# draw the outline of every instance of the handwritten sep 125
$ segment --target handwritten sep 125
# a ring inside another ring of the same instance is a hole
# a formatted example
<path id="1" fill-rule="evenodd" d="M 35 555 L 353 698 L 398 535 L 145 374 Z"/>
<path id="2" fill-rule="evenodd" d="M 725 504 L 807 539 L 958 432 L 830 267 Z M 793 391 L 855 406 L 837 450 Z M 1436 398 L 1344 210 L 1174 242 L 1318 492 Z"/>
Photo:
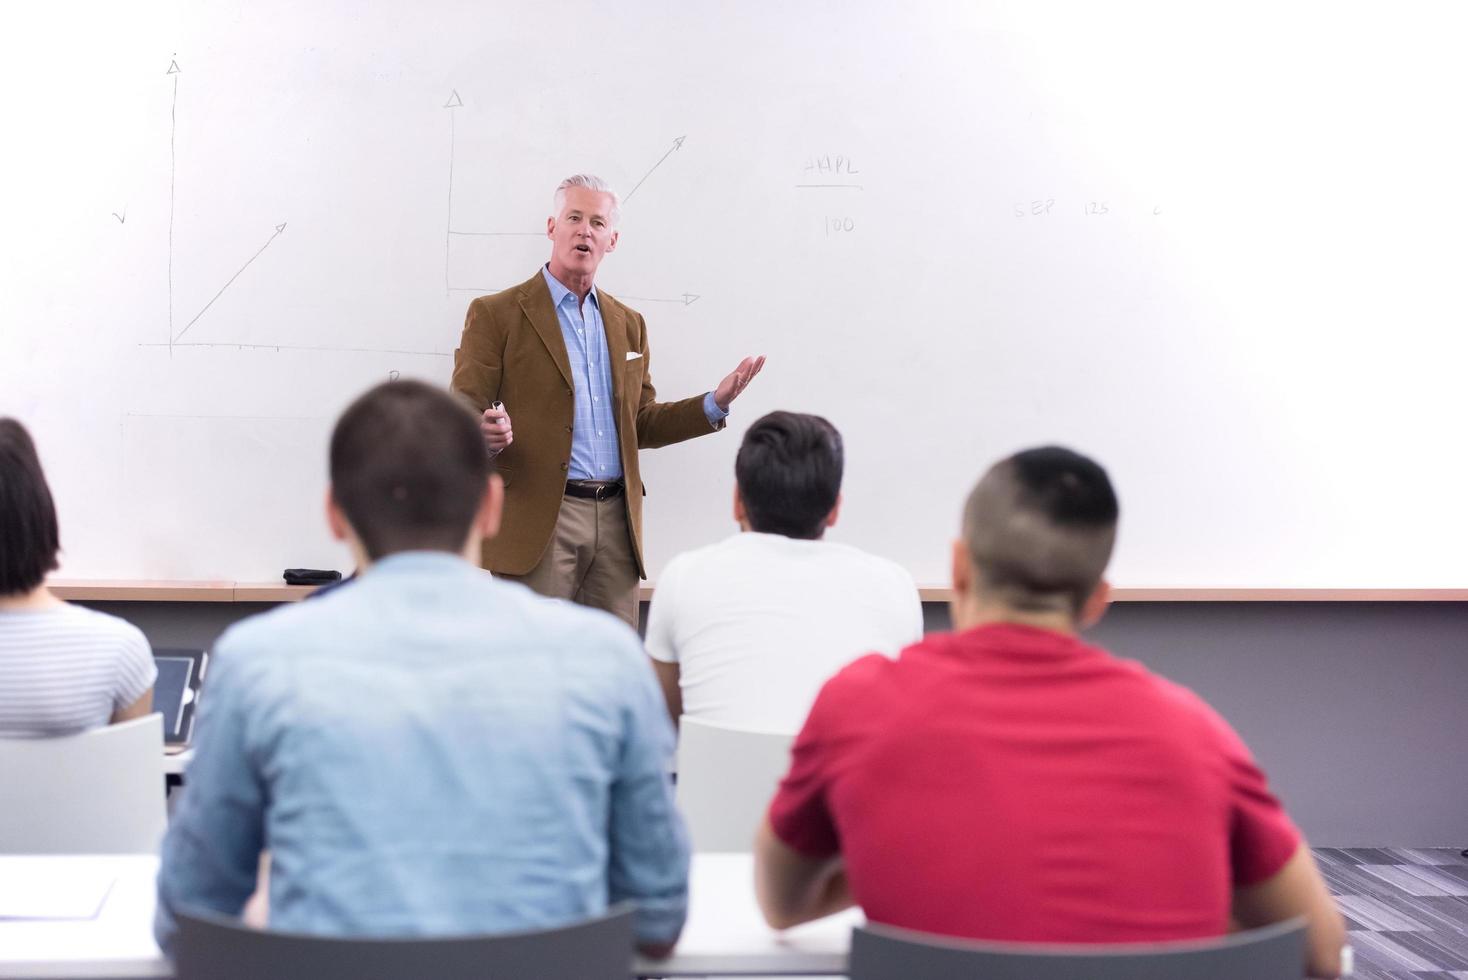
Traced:
<path id="1" fill-rule="evenodd" d="M 1038 217 L 1046 217 L 1058 212 L 1056 198 L 1043 198 L 1013 203 L 1012 213 L 1015 218 Z M 1080 202 L 1082 213 L 1087 216 L 1103 216 L 1119 212 L 1120 209 L 1113 208 L 1107 200 L 1090 200 Z M 1151 213 L 1155 216 L 1159 216 L 1163 213 L 1161 206 L 1154 206 Z M 1070 207 L 1077 206 L 1071 203 Z"/>

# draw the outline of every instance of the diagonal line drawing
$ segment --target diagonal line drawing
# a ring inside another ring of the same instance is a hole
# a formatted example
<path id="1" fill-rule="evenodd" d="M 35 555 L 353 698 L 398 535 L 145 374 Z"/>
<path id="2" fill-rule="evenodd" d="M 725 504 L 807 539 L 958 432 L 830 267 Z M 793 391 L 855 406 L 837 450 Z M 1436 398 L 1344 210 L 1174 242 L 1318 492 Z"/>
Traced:
<path id="1" fill-rule="evenodd" d="M 680 149 L 686 139 L 686 135 L 675 138 L 672 146 L 634 186 L 623 200 L 628 202 L 642 185 L 662 164 L 669 156 Z"/>
<path id="2" fill-rule="evenodd" d="M 171 343 L 177 343 L 239 277 L 270 245 L 286 228 L 286 223 L 275 226 L 275 231 L 252 257 L 236 272 L 189 322 L 177 336 L 171 338 Z"/>
<path id="3" fill-rule="evenodd" d="M 177 163 L 176 145 L 178 117 L 177 113 L 180 69 L 176 51 L 165 74 L 173 78 L 170 114 L 170 167 L 169 190 L 168 245 L 168 347 L 172 347 L 194 326 L 239 277 L 269 246 L 286 229 L 286 223 L 276 224 L 274 232 L 251 258 L 240 268 L 178 333 L 174 334 L 175 322 L 174 260 L 175 254 L 174 232 L 176 209 Z M 125 213 L 118 220 L 125 223 Z"/>

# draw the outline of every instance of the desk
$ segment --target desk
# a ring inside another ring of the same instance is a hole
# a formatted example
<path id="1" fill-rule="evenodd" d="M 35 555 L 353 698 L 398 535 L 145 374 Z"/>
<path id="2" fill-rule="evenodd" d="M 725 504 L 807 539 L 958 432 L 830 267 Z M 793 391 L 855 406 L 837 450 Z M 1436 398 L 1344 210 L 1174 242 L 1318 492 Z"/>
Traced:
<path id="1" fill-rule="evenodd" d="M 779 933 L 767 926 L 754 900 L 752 854 L 694 854 L 691 873 L 689 918 L 673 956 L 663 961 L 636 960 L 635 971 L 638 976 L 662 976 L 844 974 L 852 927 L 865 921 L 857 909 Z"/>
<path id="2" fill-rule="evenodd" d="M 171 965 L 163 958 L 152 938 L 152 921 L 156 895 L 155 886 L 158 858 L 153 855 L 63 856 L 4 856 L 0 856 L 0 880 L 17 871 L 21 864 L 43 863 L 61 870 L 78 864 L 116 874 L 116 880 L 96 919 L 83 921 L 0 921 L 0 978 L 108 978 L 170 977 Z"/>
<path id="3" fill-rule="evenodd" d="M 760 916 L 753 898 L 751 855 L 745 854 L 702 854 L 693 856 L 689 921 L 674 956 L 662 961 L 637 960 L 634 969 L 638 976 L 839 974 L 844 972 L 851 927 L 863 920 L 856 910 L 779 934 L 767 928 Z M 59 869 L 76 864 L 109 870 L 117 879 L 96 920 L 31 922 L 0 921 L 0 978 L 89 978 L 93 980 L 172 977 L 171 966 L 151 939 L 158 857 L 147 855 L 116 856 L 0 856 L 0 879 L 19 868 L 18 862 L 49 862 Z"/>
<path id="4" fill-rule="evenodd" d="M 182 751 L 174 753 L 164 752 L 163 770 L 166 775 L 182 776 L 192 760 L 195 749 L 191 746 Z"/>

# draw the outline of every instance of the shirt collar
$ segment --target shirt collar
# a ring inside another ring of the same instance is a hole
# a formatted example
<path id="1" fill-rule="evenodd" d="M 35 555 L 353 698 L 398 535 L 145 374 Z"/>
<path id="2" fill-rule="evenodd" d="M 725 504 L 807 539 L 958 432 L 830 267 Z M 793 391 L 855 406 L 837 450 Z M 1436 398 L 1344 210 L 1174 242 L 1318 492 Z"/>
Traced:
<path id="1" fill-rule="evenodd" d="M 444 572 L 456 569 L 475 568 L 461 556 L 444 551 L 413 550 L 396 552 L 373 561 L 364 574 L 376 576 L 383 574 L 391 575 L 430 572 Z"/>
<path id="2" fill-rule="evenodd" d="M 542 267 L 542 272 L 552 297 L 554 306 L 558 309 L 568 296 L 574 297 L 574 293 L 551 274 L 547 263 Z M 598 291 L 594 286 L 589 294 L 589 298 L 599 311 Z"/>

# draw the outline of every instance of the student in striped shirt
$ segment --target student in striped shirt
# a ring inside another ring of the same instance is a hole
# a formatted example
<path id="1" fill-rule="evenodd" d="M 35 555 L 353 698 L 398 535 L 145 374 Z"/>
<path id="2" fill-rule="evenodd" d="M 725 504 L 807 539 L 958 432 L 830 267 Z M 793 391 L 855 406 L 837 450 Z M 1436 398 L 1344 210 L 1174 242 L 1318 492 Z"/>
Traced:
<path id="1" fill-rule="evenodd" d="M 151 712 L 156 669 L 147 640 L 137 628 L 120 619 L 66 603 L 52 595 L 44 584 L 45 575 L 58 567 L 59 534 L 55 508 L 33 442 L 22 425 L 10 418 L 0 418 L 0 737 L 63 735 L 139 717 Z"/>

